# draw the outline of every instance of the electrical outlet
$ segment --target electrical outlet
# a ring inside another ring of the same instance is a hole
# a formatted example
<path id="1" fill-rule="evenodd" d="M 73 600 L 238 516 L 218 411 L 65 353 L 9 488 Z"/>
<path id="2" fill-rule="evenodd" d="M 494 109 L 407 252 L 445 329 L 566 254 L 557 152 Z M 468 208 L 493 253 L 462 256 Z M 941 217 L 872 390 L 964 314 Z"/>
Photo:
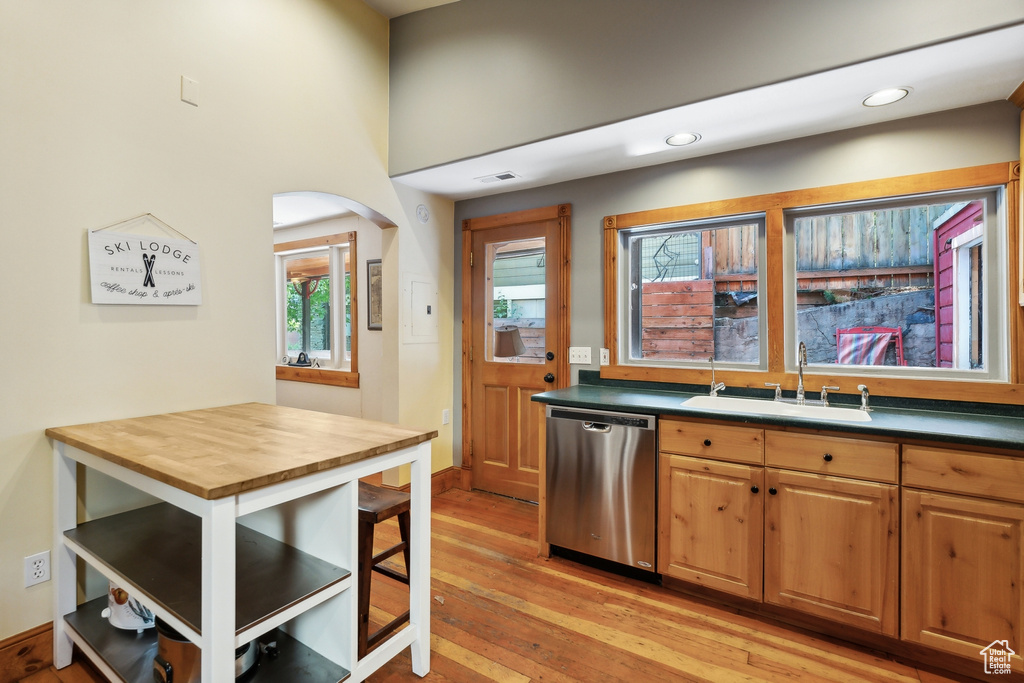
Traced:
<path id="1" fill-rule="evenodd" d="M 24 558 L 24 575 L 26 588 L 50 580 L 50 551 L 48 550 Z"/>
<path id="2" fill-rule="evenodd" d="M 569 347 L 569 364 L 582 364 L 589 365 L 591 362 L 591 347 Z"/>
<path id="3" fill-rule="evenodd" d="M 600 366 L 606 366 L 610 364 L 610 353 L 608 348 L 600 348 Z"/>

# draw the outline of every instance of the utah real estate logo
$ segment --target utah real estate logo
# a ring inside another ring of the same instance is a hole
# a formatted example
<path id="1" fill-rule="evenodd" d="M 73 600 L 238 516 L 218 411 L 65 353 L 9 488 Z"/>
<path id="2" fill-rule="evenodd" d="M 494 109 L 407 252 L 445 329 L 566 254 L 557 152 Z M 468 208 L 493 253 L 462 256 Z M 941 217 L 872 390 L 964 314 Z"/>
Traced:
<path id="1" fill-rule="evenodd" d="M 989 674 L 1011 674 L 1011 657 L 1016 654 L 1009 646 L 1008 640 L 996 640 L 981 650 L 980 653 L 984 659 L 984 673 Z"/>

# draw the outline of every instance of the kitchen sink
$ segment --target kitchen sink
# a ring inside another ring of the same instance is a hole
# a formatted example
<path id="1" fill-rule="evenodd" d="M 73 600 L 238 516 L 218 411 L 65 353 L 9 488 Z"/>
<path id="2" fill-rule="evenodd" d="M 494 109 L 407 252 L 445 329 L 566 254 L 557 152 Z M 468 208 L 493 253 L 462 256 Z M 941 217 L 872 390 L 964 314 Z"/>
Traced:
<path id="1" fill-rule="evenodd" d="M 684 407 L 704 410 L 737 413 L 851 422 L 870 422 L 871 418 L 868 412 L 858 409 L 816 405 L 799 405 L 777 401 L 747 398 L 699 395 L 692 397 L 681 403 Z"/>

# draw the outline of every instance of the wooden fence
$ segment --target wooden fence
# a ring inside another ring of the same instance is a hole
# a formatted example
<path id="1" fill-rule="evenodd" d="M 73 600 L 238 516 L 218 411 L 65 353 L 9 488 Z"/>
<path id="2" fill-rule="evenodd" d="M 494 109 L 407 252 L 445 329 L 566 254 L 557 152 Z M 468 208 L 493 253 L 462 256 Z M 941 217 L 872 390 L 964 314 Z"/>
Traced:
<path id="1" fill-rule="evenodd" d="M 950 207 L 949 203 L 914 207 L 800 218 L 794 221 L 798 291 L 844 290 L 933 286 L 933 223 Z M 715 278 L 717 292 L 755 291 L 757 267 L 757 227 L 753 225 L 703 231 L 701 238 L 705 263 L 702 276 Z"/>
<path id="2" fill-rule="evenodd" d="M 650 237 L 645 247 L 644 278 L 655 280 L 642 283 L 641 352 L 643 358 L 680 359 L 705 359 L 714 353 L 714 317 L 739 318 L 757 316 L 756 299 L 744 299 L 738 305 L 725 293 L 757 293 L 758 247 L 758 226 L 748 225 Z M 793 223 L 796 252 L 798 309 L 838 303 L 876 294 L 879 290 L 934 286 L 933 223 L 951 206 L 947 204 L 798 218 Z M 684 270 L 688 277 L 701 279 L 679 279 Z M 719 306 L 714 304 L 718 292 Z"/>
<path id="3" fill-rule="evenodd" d="M 710 280 L 683 281 L 644 283 L 642 290 L 641 352 L 643 358 L 705 360 L 714 353 L 714 282 Z"/>

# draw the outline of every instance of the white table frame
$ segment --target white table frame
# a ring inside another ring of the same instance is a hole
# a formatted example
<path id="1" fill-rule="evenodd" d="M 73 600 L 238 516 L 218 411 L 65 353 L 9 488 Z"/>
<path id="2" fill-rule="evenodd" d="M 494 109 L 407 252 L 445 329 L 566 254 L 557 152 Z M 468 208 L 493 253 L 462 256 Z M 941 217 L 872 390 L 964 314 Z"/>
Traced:
<path id="1" fill-rule="evenodd" d="M 76 554 L 104 575 L 147 604 L 154 613 L 202 649 L 202 679 L 209 682 L 234 680 L 234 649 L 279 625 L 310 648 L 352 672 L 349 681 L 360 682 L 407 647 L 411 646 L 413 672 L 423 677 L 430 669 L 430 441 L 352 463 L 215 500 L 201 498 L 59 441 L 54 441 L 54 547 L 52 569 L 54 585 L 54 661 L 58 669 L 71 664 L 72 644 L 76 642 L 109 679 L 118 678 L 77 634 L 65 624 L 64 617 L 77 609 Z M 142 590 L 85 550 L 67 540 L 63 533 L 77 526 L 77 464 L 96 470 L 202 518 L 202 626 L 200 635 L 168 611 L 148 603 Z M 409 625 L 396 633 L 357 662 L 357 529 L 358 479 L 404 464 L 411 464 Z M 351 571 L 350 578 L 235 635 L 235 523 L 242 516 L 246 525 L 291 545 Z"/>

